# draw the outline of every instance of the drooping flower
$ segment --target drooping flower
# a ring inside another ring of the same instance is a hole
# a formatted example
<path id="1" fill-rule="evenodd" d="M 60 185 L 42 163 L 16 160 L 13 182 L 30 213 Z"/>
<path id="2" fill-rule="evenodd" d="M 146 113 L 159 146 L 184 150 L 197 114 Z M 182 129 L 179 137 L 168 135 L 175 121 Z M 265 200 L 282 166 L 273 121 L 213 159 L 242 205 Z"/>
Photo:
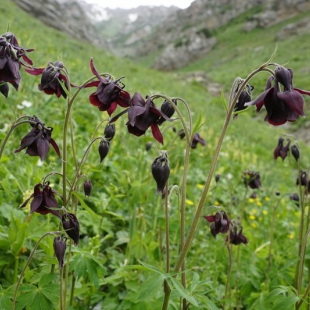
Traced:
<path id="1" fill-rule="evenodd" d="M 100 142 L 98 149 L 98 150 L 100 157 L 100 163 L 104 160 L 108 153 L 110 148 L 110 141 L 108 140 L 102 139 Z"/>
<path id="2" fill-rule="evenodd" d="M 69 87 L 68 80 L 66 74 L 64 74 L 65 68 L 61 61 L 57 61 L 53 62 L 49 62 L 46 68 L 36 68 L 26 69 L 27 72 L 33 75 L 38 75 L 42 74 L 41 78 L 41 82 L 38 87 L 40 91 L 42 91 L 47 94 L 51 95 L 55 94 L 59 99 L 60 95 L 67 99 L 67 95 L 66 91 Z"/>
<path id="3" fill-rule="evenodd" d="M 107 78 L 103 78 L 98 72 L 94 66 L 92 57 L 90 63 L 90 67 L 93 74 L 97 77 L 98 81 L 94 81 L 89 83 L 84 86 L 87 87 L 97 87 L 97 91 L 93 93 L 89 96 L 89 100 L 92 105 L 97 106 L 100 111 L 106 111 L 111 116 L 116 109 L 118 105 L 124 108 L 129 107 L 130 94 L 124 90 L 125 85 L 121 81 L 122 78 L 112 81 L 111 77 Z"/>
<path id="4" fill-rule="evenodd" d="M 91 193 L 92 189 L 92 184 L 90 180 L 88 178 L 84 183 L 84 190 L 85 196 L 89 197 Z"/>
<path id="5" fill-rule="evenodd" d="M 150 96 L 146 96 L 146 102 L 143 98 L 137 91 L 130 101 L 130 106 L 128 110 L 128 119 L 127 126 L 129 133 L 139 136 L 143 135 L 150 126 L 155 139 L 163 145 L 163 137 L 159 129 L 158 125 L 158 121 L 161 117 L 166 120 L 171 121 L 171 119 L 167 116 L 160 110 L 156 107 Z"/>
<path id="6" fill-rule="evenodd" d="M 35 185 L 33 194 L 19 207 L 22 208 L 26 206 L 30 199 L 34 198 L 33 199 L 30 205 L 30 214 L 34 213 L 35 212 L 39 213 L 43 215 L 50 213 L 60 218 L 62 217 L 57 209 L 60 209 L 57 201 L 55 198 L 54 194 L 60 195 L 49 186 L 50 182 L 45 182 L 43 185 L 39 183 Z"/>
<path id="7" fill-rule="evenodd" d="M 225 211 L 219 211 L 214 215 L 204 216 L 205 219 L 210 223 L 211 223 L 210 228 L 211 233 L 215 238 L 216 236 L 216 235 L 220 233 L 224 234 L 228 232 L 229 228 L 231 223 Z"/>
<path id="8" fill-rule="evenodd" d="M 8 32 L 0 36 L 0 82 L 7 82 L 13 85 L 16 90 L 18 90 L 21 78 L 20 71 L 21 66 L 26 67 L 32 65 L 32 61 L 27 57 L 26 52 L 30 52 L 34 49 L 26 49 L 20 46 L 19 45 L 17 39 L 14 34 Z M 21 57 L 23 60 L 22 62 Z"/>
<path id="9" fill-rule="evenodd" d="M 299 195 L 296 193 L 294 193 L 290 195 L 290 200 L 295 201 L 296 206 L 299 207 Z"/>
<path id="10" fill-rule="evenodd" d="M 304 187 L 308 186 L 308 179 L 307 172 L 305 171 L 301 171 L 299 175 L 296 180 L 296 185 L 297 185 L 306 186 Z"/>
<path id="11" fill-rule="evenodd" d="M 162 192 L 160 193 L 164 194 L 164 189 L 165 187 L 170 174 L 170 170 L 167 157 L 164 153 L 154 160 L 151 167 L 152 174 L 157 184 L 157 192 Z"/>
<path id="12" fill-rule="evenodd" d="M 105 139 L 110 141 L 114 138 L 116 131 L 115 124 L 109 123 L 108 123 L 105 128 L 104 131 L 104 137 Z"/>
<path id="13" fill-rule="evenodd" d="M 258 189 L 261 185 L 260 175 L 258 172 L 250 171 L 244 171 L 242 176 L 244 181 L 245 186 L 248 186 L 252 189 Z"/>
<path id="14" fill-rule="evenodd" d="M 245 104 L 246 106 L 255 105 L 258 113 L 264 105 L 268 113 L 264 119 L 271 124 L 277 126 L 286 123 L 287 121 L 292 122 L 296 121 L 301 116 L 305 116 L 303 109 L 304 105 L 304 100 L 301 94 L 310 95 L 310 92 L 293 87 L 292 81 L 293 77 L 293 72 L 291 69 L 287 69 L 281 66 L 278 66 L 275 71 L 275 76 L 270 76 L 266 84 L 265 91 L 254 100 Z M 283 87 L 283 91 L 280 90 L 280 83 Z M 274 82 L 274 86 L 272 86 L 272 82 Z"/>
<path id="15" fill-rule="evenodd" d="M 160 109 L 162 113 L 166 115 L 169 118 L 171 118 L 175 112 L 175 110 L 172 105 L 169 101 L 165 100 L 162 104 Z M 157 122 L 158 125 L 161 125 L 166 119 L 162 117 L 160 117 Z M 177 101 L 176 99 L 172 99 L 172 102 L 176 105 L 177 105 Z"/>
<path id="16" fill-rule="evenodd" d="M 194 149 L 196 148 L 198 143 L 199 143 L 203 146 L 207 145 L 206 144 L 205 140 L 201 137 L 199 133 L 197 133 L 199 132 L 195 133 L 191 142 L 191 148 Z"/>
<path id="17" fill-rule="evenodd" d="M 64 264 L 64 257 L 66 249 L 66 242 L 67 238 L 66 237 L 62 237 L 58 236 L 54 238 L 53 246 L 55 255 L 59 263 L 59 268 L 63 268 Z"/>
<path id="18" fill-rule="evenodd" d="M 247 84 L 243 90 L 241 92 L 238 99 L 237 100 L 235 105 L 234 112 L 239 112 L 244 110 L 247 108 L 249 108 L 244 104 L 251 101 L 252 99 L 252 91 L 254 88 L 254 87 L 248 84 Z M 236 89 L 234 95 L 236 96 L 239 90 L 239 86 L 243 83 L 243 80 L 242 80 Z M 238 113 L 233 115 L 235 120 L 238 117 Z"/>
<path id="19" fill-rule="evenodd" d="M 282 161 L 286 158 L 289 152 L 290 148 L 290 142 L 289 138 L 286 146 L 283 145 L 284 140 L 281 136 L 278 140 L 278 144 L 274 151 L 274 157 L 275 161 L 278 157 L 281 157 L 282 159 Z"/>
<path id="20" fill-rule="evenodd" d="M 73 240 L 75 245 L 78 245 L 80 236 L 79 233 L 79 223 L 76 216 L 74 214 L 70 213 L 65 213 L 62 217 L 62 221 L 63 227 L 66 232 L 71 239 Z"/>
<path id="21" fill-rule="evenodd" d="M 242 243 L 245 244 L 249 243 L 248 242 L 247 238 L 243 235 L 243 228 L 241 225 L 239 230 L 238 232 L 238 228 L 236 224 L 233 224 L 231 228 L 230 227 L 229 238 L 228 236 L 227 241 L 229 240 L 230 243 L 236 245 L 238 245 Z"/>
<path id="22" fill-rule="evenodd" d="M 59 157 L 60 157 L 60 152 L 58 146 L 51 136 L 53 129 L 52 127 L 45 127 L 45 124 L 38 118 L 35 115 L 32 119 L 33 122 L 31 131 L 21 140 L 20 147 L 13 152 L 16 153 L 22 151 L 20 150 L 26 149 L 26 153 L 31 156 L 39 156 L 43 160 L 45 159 L 48 152 L 51 144 Z"/>
<path id="23" fill-rule="evenodd" d="M 291 152 L 296 161 L 297 163 L 300 157 L 300 153 L 299 149 L 295 143 L 293 146 L 292 144 L 291 151 Z"/>

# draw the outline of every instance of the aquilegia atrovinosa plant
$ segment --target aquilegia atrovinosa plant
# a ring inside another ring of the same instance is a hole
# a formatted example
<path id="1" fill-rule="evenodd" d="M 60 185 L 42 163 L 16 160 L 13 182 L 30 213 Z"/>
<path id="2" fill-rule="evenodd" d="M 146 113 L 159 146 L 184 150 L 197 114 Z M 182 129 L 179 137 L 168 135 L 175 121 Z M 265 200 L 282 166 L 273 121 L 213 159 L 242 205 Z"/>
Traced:
<path id="1" fill-rule="evenodd" d="M 62 136 L 62 146 L 59 147 L 52 136 L 54 124 L 46 124 L 39 115 L 19 117 L 11 126 L 1 145 L 0 154 L 1 158 L 8 140 L 17 127 L 25 128 L 25 134 L 17 148 L 13 152 L 20 153 L 25 151 L 29 156 L 37 156 L 43 161 L 53 149 L 63 163 L 60 171 L 53 171 L 42 177 L 42 182 L 33 185 L 33 191 L 19 208 L 25 208 L 30 202 L 30 213 L 38 213 L 44 216 L 49 213 L 59 219 L 59 229 L 46 232 L 38 241 L 30 254 L 29 258 L 18 279 L 13 298 L 13 310 L 19 297 L 18 292 L 23 276 L 43 238 L 50 236 L 54 236 L 53 247 L 60 273 L 59 308 L 66 309 L 73 304 L 74 288 L 74 276 L 70 266 L 70 259 L 74 253 L 73 249 L 79 245 L 80 230 L 77 194 L 82 181 L 85 196 L 90 196 L 92 191 L 92 181 L 83 172 L 83 167 L 94 144 L 97 143 L 100 162 L 104 161 L 115 141 L 116 122 L 127 117 L 126 127 L 129 134 L 140 137 L 150 130 L 155 140 L 160 144 L 165 144 L 161 128 L 168 123 L 181 122 L 183 129 L 177 134 L 186 141 L 183 168 L 183 174 L 180 189 L 174 184 L 168 184 L 170 174 L 169 153 L 174 150 L 161 151 L 152 164 L 151 171 L 155 181 L 154 185 L 164 204 L 166 229 L 165 235 L 166 269 L 162 276 L 164 295 L 162 309 L 168 309 L 172 290 L 177 290 L 182 301 L 180 307 L 185 310 L 191 304 L 198 307 L 197 300 L 187 292 L 186 258 L 198 228 L 199 221 L 204 217 L 210 225 L 210 232 L 215 238 L 219 234 L 226 234 L 224 242 L 229 252 L 229 267 L 227 272 L 226 289 L 221 303 L 224 308 L 229 288 L 232 260 L 232 247 L 248 243 L 249 238 L 243 228 L 244 210 L 239 214 L 239 218 L 231 219 L 232 213 L 217 207 L 213 214 L 203 215 L 204 204 L 209 191 L 223 141 L 230 122 L 252 105 L 256 105 L 257 111 L 265 107 L 267 113 L 265 120 L 275 126 L 295 121 L 303 114 L 304 99 L 301 94 L 310 95 L 309 92 L 293 87 L 293 71 L 268 60 L 244 79 L 238 78 L 233 83 L 227 107 L 227 111 L 223 126 L 197 207 L 190 227 L 185 227 L 187 214 L 185 208 L 187 196 L 186 192 L 190 153 L 198 144 L 205 145 L 205 141 L 198 133 L 200 122 L 193 127 L 191 109 L 182 98 L 172 98 L 162 95 L 151 95 L 143 96 L 136 91 L 133 95 L 125 90 L 124 77 L 116 79 L 111 74 L 100 74 L 95 67 L 93 59 L 90 60 L 90 71 L 94 74 L 81 85 L 76 85 L 71 79 L 65 64 L 59 61 L 49 61 L 46 68 L 36 68 L 26 54 L 34 50 L 21 47 L 13 33 L 6 33 L 0 37 L 0 91 L 5 97 L 9 96 L 10 83 L 17 91 L 21 80 L 20 69 L 24 68 L 27 73 L 41 77 L 38 89 L 48 95 L 55 96 L 61 100 L 65 99 L 67 103 Z M 100 122 L 95 131 L 93 139 L 89 143 L 82 158 L 77 158 L 73 127 L 72 110 L 80 92 L 89 92 L 89 103 L 107 115 L 105 120 Z M 179 250 L 176 261 L 171 261 L 169 230 L 169 201 L 173 192 L 180 193 L 180 228 Z M 265 89 L 256 99 L 252 100 L 253 87 L 248 83 L 256 74 L 263 71 L 269 75 Z M 246 170 L 243 176 L 245 187 L 255 189 L 260 187 L 260 173 Z M 302 228 L 299 240 L 300 247 L 299 256 L 304 258 L 305 248 L 304 236 L 309 234 L 308 222 L 306 232 Z M 302 258 L 296 269 L 296 288 L 301 294 L 301 268 L 304 261 Z M 284 159 L 289 148 L 279 141 L 279 145 L 274 154 Z M 62 186 L 55 187 L 52 181 L 54 177 L 60 177 Z M 298 178 L 300 186 L 307 186 L 302 172 Z M 95 137 L 102 124 L 105 124 L 103 136 Z M 74 171 L 68 171 L 68 159 L 73 159 Z M 297 300 L 299 308 L 309 292 L 307 288 L 303 299 Z M 291 153 L 295 158 L 299 158 L 298 149 L 294 148 Z M 186 114 L 183 116 L 181 105 L 185 107 Z M 160 108 L 154 103 L 162 100 Z M 116 114 L 118 108 L 124 110 Z M 181 283 L 177 280 L 180 275 Z"/>

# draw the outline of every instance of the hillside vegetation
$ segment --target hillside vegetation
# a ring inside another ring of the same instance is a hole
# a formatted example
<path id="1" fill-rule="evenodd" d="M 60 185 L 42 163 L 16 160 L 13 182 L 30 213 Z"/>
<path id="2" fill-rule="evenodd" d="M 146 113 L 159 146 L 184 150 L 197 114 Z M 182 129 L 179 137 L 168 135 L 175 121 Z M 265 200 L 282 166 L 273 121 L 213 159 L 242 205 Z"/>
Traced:
<path id="1" fill-rule="evenodd" d="M 243 232 L 249 242 L 227 251 L 224 235 L 212 236 L 208 223 L 202 216 L 186 262 L 187 289 L 182 288 L 179 272 L 173 277 L 168 275 L 166 263 L 164 199 L 156 192 L 156 185 L 151 172 L 151 165 L 161 149 L 168 150 L 170 170 L 169 186 L 176 185 L 181 189 L 185 142 L 176 135 L 182 127 L 179 117 L 174 114 L 175 122 L 166 122 L 160 127 L 164 137 L 164 146 L 154 140 L 150 129 L 140 137 L 129 134 L 126 127 L 127 115 L 122 116 L 116 123 L 116 133 L 107 157 L 100 163 L 97 143 L 92 146 L 82 171 L 93 183 L 91 197 L 84 197 L 82 182 L 72 197 L 72 203 L 78 203 L 78 217 L 80 224 L 80 245 L 72 247 L 70 262 L 70 280 L 73 270 L 74 297 L 66 309 L 103 309 L 161 309 L 164 300 L 163 281 L 167 280 L 172 289 L 168 309 L 180 309 L 180 298 L 185 298 L 190 304 L 189 309 L 222 309 L 224 294 L 226 299 L 225 309 L 292 309 L 292 305 L 300 300 L 307 286 L 308 260 L 304 270 L 304 280 L 298 293 L 293 289 L 300 239 L 300 218 L 308 218 L 308 200 L 304 199 L 302 209 L 289 199 L 289 194 L 297 192 L 303 196 L 303 188 L 295 185 L 299 169 L 308 170 L 309 149 L 302 141 L 296 141 L 289 125 L 274 127 L 263 121 L 266 113 L 264 109 L 258 115 L 252 107 L 231 122 L 227 131 L 215 170 L 221 177 L 217 184 L 212 177 L 211 188 L 204 204 L 202 215 L 215 214 L 219 208 L 226 211 L 230 218 L 242 219 Z M 37 67 L 46 67 L 48 62 L 62 61 L 68 69 L 72 85 L 80 85 L 93 75 L 89 64 L 91 56 L 99 73 L 109 73 L 117 78 L 124 76 L 125 89 L 133 96 L 138 91 L 142 96 L 159 94 L 182 98 L 189 104 L 196 129 L 207 144 L 191 150 L 186 195 L 186 216 L 185 235 L 187 235 L 200 198 L 226 114 L 225 104 L 234 79 L 239 76 L 245 78 L 249 73 L 268 60 L 276 45 L 275 34 L 283 25 L 276 25 L 264 30 L 258 29 L 246 34 L 240 32 L 240 26 L 237 22 L 217 30 L 218 44 L 209 54 L 177 72 L 164 73 L 148 69 L 144 58 L 140 64 L 113 56 L 87 43 L 74 40 L 63 33 L 49 28 L 24 12 L 9 0 L 2 0 L 0 26 L 2 34 L 8 30 L 15 34 L 21 46 L 36 49 L 28 55 Z M 41 182 L 48 173 L 62 171 L 62 162 L 52 148 L 42 164 L 36 157 L 14 152 L 30 129 L 29 125 L 23 124 L 14 131 L 7 143 L 0 164 L 0 309 L 11 309 L 15 286 L 31 252 L 42 235 L 59 229 L 59 219 L 52 215 L 29 214 L 29 205 L 22 209 L 17 209 L 33 192 L 34 185 Z M 8 100 L 0 94 L 0 140 L 2 144 L 12 122 L 24 115 L 36 115 L 48 126 L 54 127 L 53 138 L 62 150 L 64 118 L 67 106 L 65 98 L 47 95 L 39 90 L 40 76 L 32 76 L 22 70 L 22 79 L 18 92 L 10 85 Z M 53 238 L 45 238 L 40 244 L 25 272 L 17 297 L 16 309 L 59 309 L 59 283 L 58 264 L 54 255 Z M 71 134 L 75 135 L 68 143 L 68 153 L 75 154 L 80 163 L 99 123 L 109 116 L 89 103 L 88 97 L 96 88 L 84 88 L 73 105 Z M 294 69 L 294 86 L 309 90 L 310 43 L 305 34 L 279 42 L 273 61 Z M 180 215 L 179 204 L 182 195 L 171 194 L 169 207 L 170 257 L 170 269 L 174 270 L 180 247 Z M 190 82 L 184 77 L 188 71 L 205 71 L 210 78 L 221 85 L 223 96 L 212 96 L 199 82 Z M 297 163 L 292 155 L 283 161 L 272 157 L 280 135 L 298 145 L 302 159 Z M 242 176 L 244 171 L 258 171 L 263 185 L 254 191 L 245 185 Z M 253 96 L 260 94 L 270 73 L 262 72 L 249 83 L 254 86 Z M 58 174 L 49 177 L 50 184 L 57 192 L 62 193 L 63 182 Z M 68 155 L 68 179 L 74 178 L 76 167 L 74 155 Z M 189 127 L 185 106 L 178 100 L 178 105 Z M 152 148 L 147 152 L 144 145 L 152 141 Z M 155 104 L 160 107 L 163 100 L 156 99 Z M 309 222 L 305 220 L 304 234 Z M 306 107 L 310 100 L 305 95 Z M 96 135 L 102 135 L 102 126 Z M 71 298 L 69 287 L 67 302 Z"/>

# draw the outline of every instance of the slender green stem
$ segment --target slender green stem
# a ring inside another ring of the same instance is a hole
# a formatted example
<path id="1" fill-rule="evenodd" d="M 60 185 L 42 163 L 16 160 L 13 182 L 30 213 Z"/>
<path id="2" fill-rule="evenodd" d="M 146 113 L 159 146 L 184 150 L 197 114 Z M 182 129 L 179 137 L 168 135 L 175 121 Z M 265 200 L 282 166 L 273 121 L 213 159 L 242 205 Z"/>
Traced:
<path id="1" fill-rule="evenodd" d="M 18 280 L 15 288 L 14 293 L 12 304 L 12 310 L 14 310 L 16 305 L 16 301 L 17 295 L 18 290 L 23 278 L 24 274 L 32 259 L 40 243 L 43 239 L 44 238 L 49 235 L 56 235 L 62 233 L 59 231 L 53 231 L 55 232 L 50 232 L 46 233 L 42 236 L 40 238 L 35 245 L 29 256 L 27 261 L 22 270 Z"/>
<path id="2" fill-rule="evenodd" d="M 180 269 L 186 256 L 196 232 L 205 200 L 208 193 L 220 152 L 226 132 L 231 119 L 232 114 L 234 110 L 235 105 L 243 89 L 251 78 L 256 74 L 262 70 L 268 64 L 264 64 L 250 74 L 248 76 L 241 85 L 232 103 L 230 104 L 222 129 L 215 151 L 209 170 L 209 172 L 202 194 L 198 204 L 192 224 L 190 230 L 186 239 L 185 244 L 181 252 L 176 265 L 173 272 L 178 272 Z"/>
<path id="3" fill-rule="evenodd" d="M 168 191 L 168 180 L 165 187 L 165 204 L 164 202 L 165 208 L 165 217 L 166 221 L 165 225 L 166 235 L 165 242 L 166 240 L 166 273 L 168 274 L 170 271 L 170 254 L 169 229 L 169 210 Z"/>
<path id="4" fill-rule="evenodd" d="M 225 304 L 229 287 L 230 287 L 230 279 L 232 267 L 232 252 L 231 245 L 229 244 L 227 244 L 227 246 L 229 257 L 229 264 L 227 274 L 227 279 L 225 289 L 225 294 L 223 298 L 223 304 L 222 306 L 224 310 L 225 308 Z"/>
<path id="5" fill-rule="evenodd" d="M 297 289 L 298 295 L 300 294 L 301 290 L 302 278 L 302 274 L 304 262 L 305 252 L 307 239 L 309 235 L 310 231 L 310 229 L 308 229 L 303 239 L 301 246 L 300 260 L 299 264 L 299 268 L 297 282 Z"/>
<path id="6" fill-rule="evenodd" d="M 14 257 L 15 260 L 14 265 L 14 269 L 13 282 L 14 284 L 17 280 L 18 269 L 19 263 L 19 256 Z"/>
<path id="7" fill-rule="evenodd" d="M 64 309 L 63 298 L 63 268 L 64 267 L 60 268 L 60 292 L 59 290 L 60 298 L 60 310 L 63 310 Z"/>
<path id="8" fill-rule="evenodd" d="M 167 281 L 168 280 L 164 280 L 164 291 L 165 295 L 164 296 L 164 300 L 162 308 L 162 310 L 166 310 L 168 308 L 169 302 L 171 291 L 171 290 Z"/>
<path id="9" fill-rule="evenodd" d="M 70 131 L 71 145 L 72 153 L 75 166 L 76 172 L 78 169 L 78 163 L 77 159 L 75 146 L 74 139 L 74 133 L 72 121 L 72 115 L 70 115 Z"/>
<path id="10" fill-rule="evenodd" d="M 70 301 L 70 306 L 72 306 L 73 302 L 74 295 L 74 291 L 73 289 L 71 290 Z M 74 272 L 73 270 L 72 277 L 72 288 L 74 288 L 75 286 L 76 277 L 75 276 Z"/>

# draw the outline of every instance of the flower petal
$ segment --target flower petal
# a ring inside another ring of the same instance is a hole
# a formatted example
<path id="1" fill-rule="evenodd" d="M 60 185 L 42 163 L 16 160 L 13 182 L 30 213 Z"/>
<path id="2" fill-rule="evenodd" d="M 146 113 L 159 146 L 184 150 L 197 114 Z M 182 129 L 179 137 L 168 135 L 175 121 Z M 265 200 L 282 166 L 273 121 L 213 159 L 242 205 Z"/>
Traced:
<path id="1" fill-rule="evenodd" d="M 154 137 L 159 143 L 164 144 L 163 141 L 163 137 L 159 129 L 158 125 L 153 123 L 152 125 L 151 123 L 151 127 L 152 133 Z"/>
<path id="2" fill-rule="evenodd" d="M 280 98 L 283 103 L 291 110 L 299 114 L 300 115 L 305 116 L 303 109 L 304 104 L 304 100 L 302 96 L 301 96 L 299 92 L 292 90 L 294 91 L 290 91 L 278 92 L 277 94 L 278 98 Z"/>

